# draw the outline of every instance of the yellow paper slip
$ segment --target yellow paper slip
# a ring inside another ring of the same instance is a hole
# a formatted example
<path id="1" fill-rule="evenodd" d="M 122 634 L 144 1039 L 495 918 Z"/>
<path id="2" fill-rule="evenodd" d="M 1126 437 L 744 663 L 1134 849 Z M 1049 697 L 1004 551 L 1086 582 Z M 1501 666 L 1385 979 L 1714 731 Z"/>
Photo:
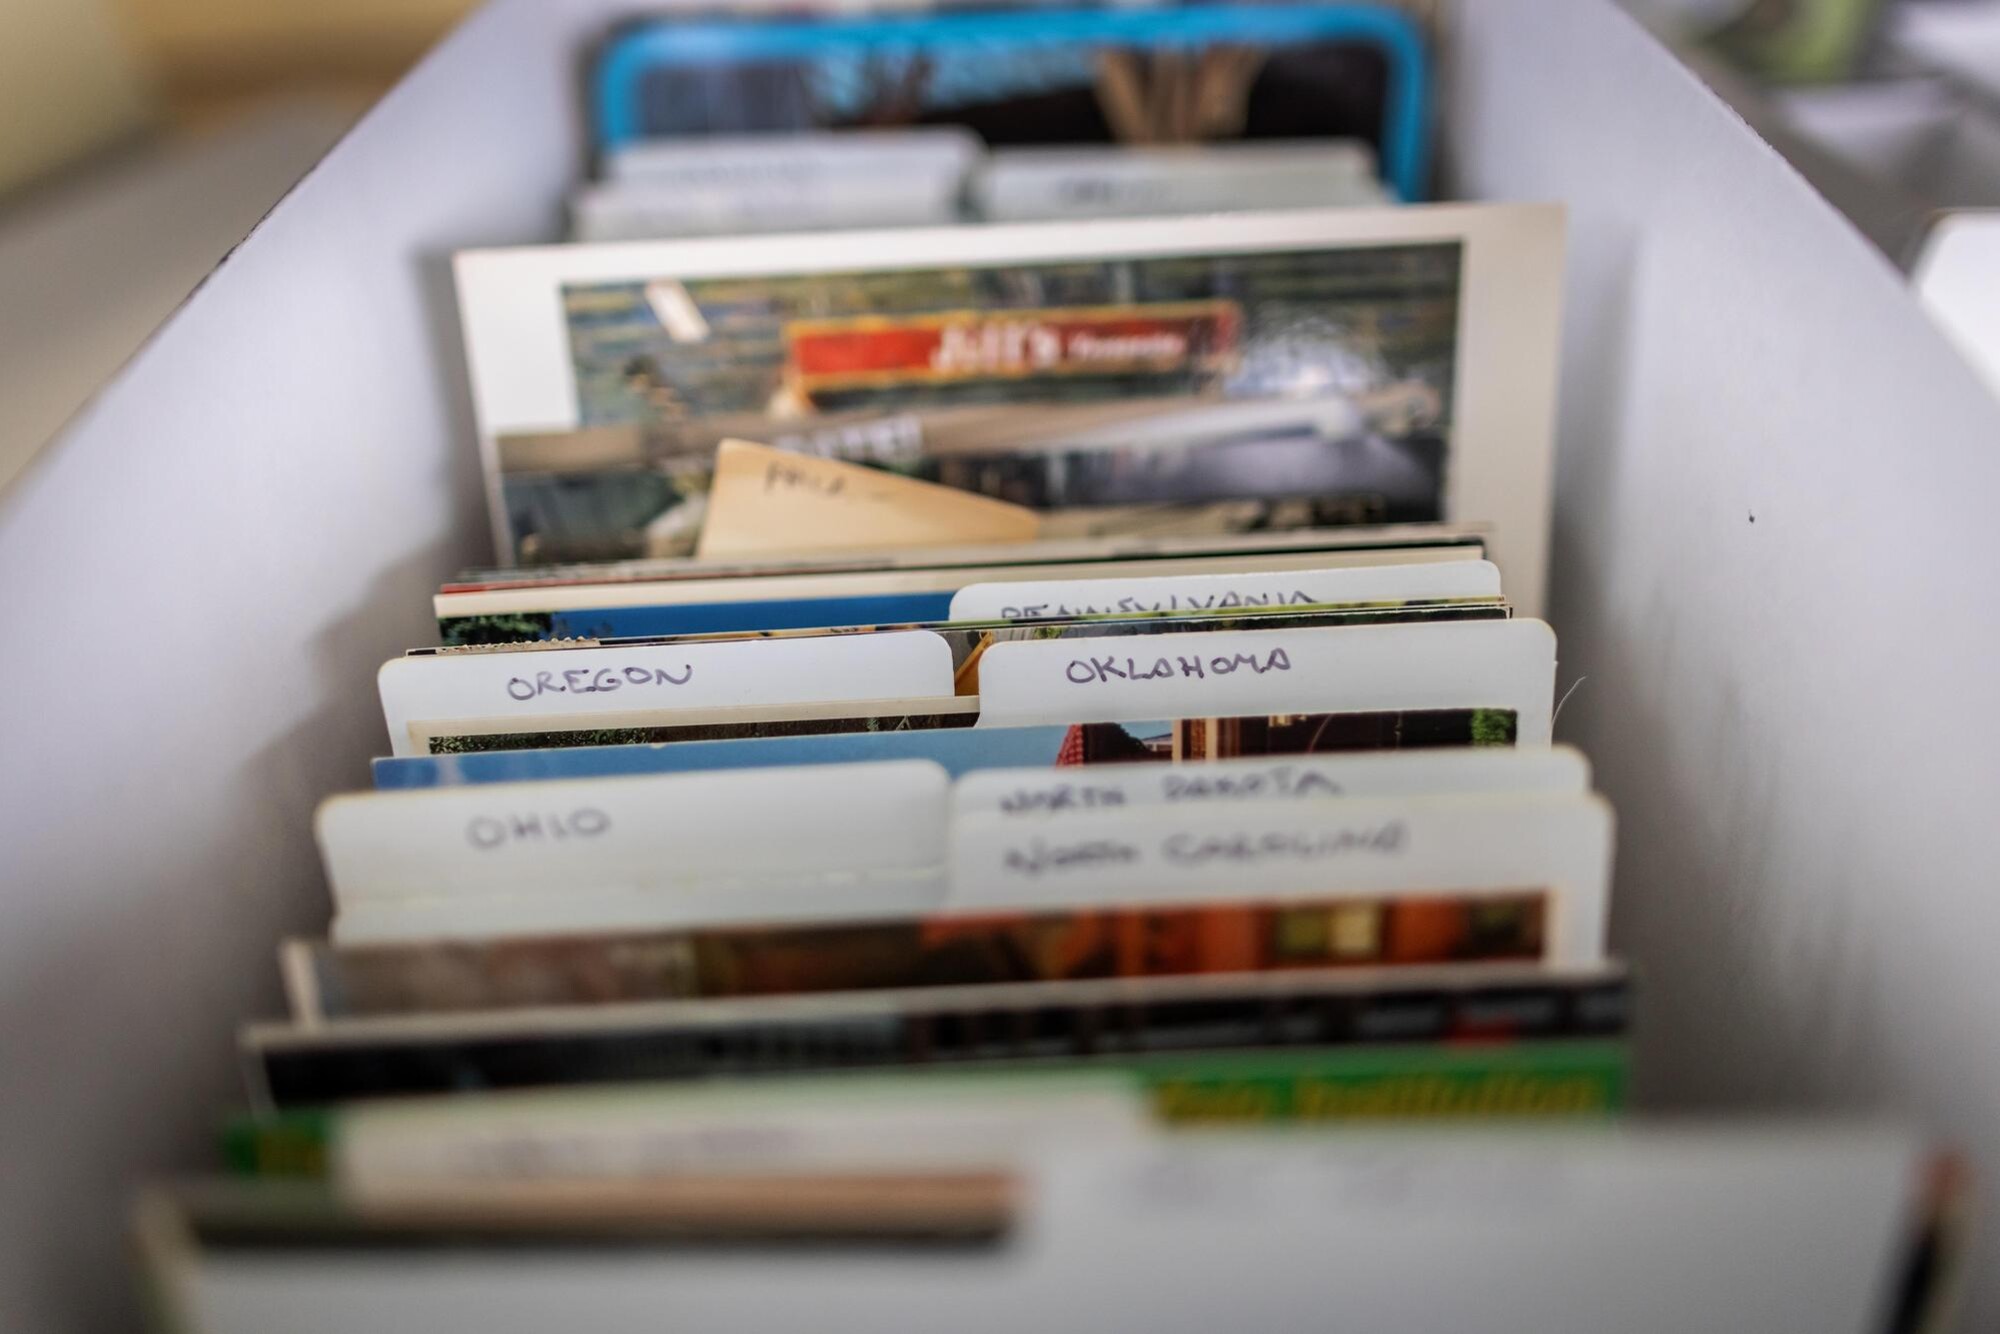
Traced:
<path id="1" fill-rule="evenodd" d="M 858 465 L 789 452 L 738 440 L 724 440 L 718 447 L 707 512 L 696 554 L 701 558 L 1034 540 L 1041 522 L 1035 510 Z"/>

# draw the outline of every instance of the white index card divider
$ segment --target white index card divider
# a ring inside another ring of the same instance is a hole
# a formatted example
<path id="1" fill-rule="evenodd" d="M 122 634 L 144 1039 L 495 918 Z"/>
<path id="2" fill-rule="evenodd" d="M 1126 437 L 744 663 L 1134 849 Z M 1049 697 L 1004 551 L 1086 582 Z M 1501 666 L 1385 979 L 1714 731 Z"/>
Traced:
<path id="1" fill-rule="evenodd" d="M 370 1101 L 343 1107 L 329 1169 L 346 1197 L 378 1202 L 423 1199 L 438 1188 L 515 1180 L 519 1162 L 558 1162 L 564 1179 L 636 1179 L 656 1174 L 663 1163 L 700 1161 L 705 1171 L 770 1171 L 777 1163 L 799 1171 L 962 1170 L 968 1162 L 1007 1162 L 1035 1143 L 1115 1138 L 1124 1143 L 1163 1131 L 1138 1085 L 1124 1072 L 1097 1068 L 1029 1082 L 937 1072 L 856 1080 L 818 1079 L 805 1097 L 796 1080 L 689 1081 L 671 1090 L 622 1088 L 565 1089 L 549 1094 L 520 1093 L 470 1110 L 463 1099 L 419 1098 Z"/>
<path id="2" fill-rule="evenodd" d="M 1244 573 L 1063 579 L 979 583 L 960 589 L 951 600 L 948 619 L 957 621 L 1046 619 L 1100 614 L 1237 610 L 1245 608 L 1385 602 L 1489 599 L 1501 596 L 1500 571 L 1491 561 L 1471 560 L 1420 564 L 1258 571 Z"/>
<path id="3" fill-rule="evenodd" d="M 950 780 L 942 766 L 928 760 L 905 761 L 526 783 L 343 795 L 326 800 L 319 809 L 315 827 L 335 902 L 342 912 L 369 904 L 465 903 L 520 897 L 563 904 L 587 893 L 611 891 L 659 895 L 824 882 L 871 873 L 923 873 L 943 864 Z"/>
<path id="4" fill-rule="evenodd" d="M 942 637 L 931 631 L 901 631 L 876 634 L 729 640 L 690 643 L 445 653 L 392 659 L 379 670 L 378 683 L 394 755 L 419 754 L 411 724 L 519 718 L 525 723 L 586 715 L 949 695 L 953 692 L 953 654 Z"/>
<path id="5" fill-rule="evenodd" d="M 1552 734 L 1555 636 L 1542 621 L 1517 619 L 1431 624 L 1399 624 L 1154 635 L 1136 639 L 1008 641 L 989 646 L 980 662 L 981 726 L 1022 726 L 1089 720 L 1110 722 L 1170 718 L 1473 708 L 1508 709 L 1515 713 L 1517 745 L 1548 745 Z"/>
<path id="6" fill-rule="evenodd" d="M 1614 821 L 1609 804 L 1591 794 L 1482 794 L 1458 797 L 1408 797 L 1315 802 L 1279 801 L 1182 807 L 1159 805 L 1107 811 L 1063 821 L 1026 821 L 1002 815 L 966 815 L 952 826 L 947 907 L 951 910 L 1014 910 L 1109 902 L 1191 902 L 1277 898 L 1329 900 L 1417 895 L 1509 896 L 1538 890 L 1550 893 L 1547 958 L 1550 963 L 1591 964 L 1603 958 Z"/>
<path id="7" fill-rule="evenodd" d="M 1036 767 L 975 770 L 955 781 L 951 798 L 953 819 L 976 815 L 1002 815 L 1027 818 L 1091 813 L 1107 809 L 1274 800 L 1545 792 L 1583 793 L 1589 791 L 1590 765 L 1581 752 L 1569 746 L 1530 747 L 1477 746 L 1392 751 L 1248 757 L 1175 765 L 1096 765 L 1079 768 Z"/>

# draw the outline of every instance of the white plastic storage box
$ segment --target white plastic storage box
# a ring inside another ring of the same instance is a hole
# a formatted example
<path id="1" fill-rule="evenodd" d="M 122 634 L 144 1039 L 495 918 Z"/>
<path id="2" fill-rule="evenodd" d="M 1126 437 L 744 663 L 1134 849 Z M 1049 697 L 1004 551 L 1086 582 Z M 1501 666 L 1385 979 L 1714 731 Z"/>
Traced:
<path id="1" fill-rule="evenodd" d="M 1614 940 L 1642 968 L 1641 1095 L 1652 1107 L 1893 1109 L 1971 1148 L 1989 1184 L 2000 1175 L 2000 615 L 1988 529 L 2000 499 L 2000 411 L 1882 258 L 1610 0 L 1471 0 L 1453 10 L 1442 114 L 1449 194 L 1568 202 L 1571 240 L 1551 602 L 1570 697 L 1558 733 L 1588 749 L 1622 819 Z M 234 1094 L 233 1026 L 278 1008 L 275 940 L 328 917 L 308 817 L 322 794 L 360 785 L 384 738 L 371 684 L 381 660 L 431 636 L 428 599 L 443 576 L 490 556 L 447 267 L 455 247 L 554 238 L 562 195 L 584 161 L 577 76 L 587 48 L 631 0 L 499 0 L 459 29 L 300 183 L 0 502 L 0 867 L 0 1327 L 20 1331 L 125 1330 L 135 1317 L 123 1229 L 135 1180 L 206 1160 L 216 1111 Z M 1968 1328 L 2000 1323 L 2000 1228 L 1978 1251 Z"/>

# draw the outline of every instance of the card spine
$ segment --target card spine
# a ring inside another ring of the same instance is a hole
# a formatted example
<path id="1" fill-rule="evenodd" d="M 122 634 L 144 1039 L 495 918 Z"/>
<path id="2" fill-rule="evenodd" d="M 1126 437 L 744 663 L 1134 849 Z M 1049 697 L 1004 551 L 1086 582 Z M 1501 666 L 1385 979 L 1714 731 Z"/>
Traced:
<path id="1" fill-rule="evenodd" d="M 887 1009 L 835 1004 L 817 1016 L 808 1005 L 766 1017 L 755 1003 L 709 1012 L 708 1023 L 658 1021 L 616 1026 L 340 1035 L 328 1029 L 291 1031 L 253 1046 L 272 1105 L 287 1107 L 391 1095 L 623 1082 L 915 1068 L 968 1068 L 983 1064 L 1131 1058 L 1159 1053 L 1408 1044 L 1518 1043 L 1555 1038 L 1618 1038 L 1626 1031 L 1629 985 L 1622 976 L 1587 980 L 1289 996 L 1265 986 L 1156 1000 L 1133 994 L 1042 1005 L 1020 994 L 996 1005 L 968 997 L 946 1008 L 915 999 Z"/>

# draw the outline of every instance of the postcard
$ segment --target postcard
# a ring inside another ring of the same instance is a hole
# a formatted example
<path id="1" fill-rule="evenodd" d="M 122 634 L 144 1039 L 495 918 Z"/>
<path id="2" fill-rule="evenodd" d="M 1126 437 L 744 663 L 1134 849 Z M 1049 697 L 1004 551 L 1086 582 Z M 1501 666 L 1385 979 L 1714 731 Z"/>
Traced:
<path id="1" fill-rule="evenodd" d="M 1630 981 L 1622 964 L 1559 968 L 1538 962 L 1420 964 L 1011 982 L 700 1001 L 661 1000 L 673 986 L 619 953 L 625 941 L 644 951 L 654 940 L 642 936 L 521 942 L 501 949 L 441 943 L 417 944 L 402 953 L 400 981 L 382 964 L 352 992 L 343 954 L 321 942 L 293 940 L 283 946 L 294 1024 L 253 1029 L 252 1047 L 286 1047 L 323 1025 L 351 1032 L 366 1025 L 382 1035 L 455 1025 L 462 1036 L 492 1035 L 511 1023 L 506 1010 L 547 1009 L 613 1027 L 612 1015 L 579 1012 L 614 1005 L 633 1035 L 707 1034 L 718 1057 L 762 1051 L 761 1072 L 778 1073 L 786 1060 L 838 1042 L 852 1056 L 870 1053 L 953 1082 L 951 1067 L 968 1060 L 1082 1055 L 1124 1048 L 1184 1045 L 1206 1025 L 1215 1046 L 1350 1046 L 1372 1044 L 1616 1039 L 1630 1024 Z M 744 1090 L 710 1084 L 708 1098 L 737 1103 Z M 403 1121 L 420 1104 L 378 1109 L 384 1121 Z M 1090 1075 L 1071 1067 L 1045 1070 L 1057 1082 Z M 419 973 L 426 959 L 443 964 L 435 973 Z"/>
<path id="2" fill-rule="evenodd" d="M 981 702 L 975 695 L 944 698 L 819 703 L 808 705 L 602 716 L 587 722 L 566 719 L 540 720 L 540 731 L 525 732 L 504 719 L 410 724 L 411 743 L 423 757 L 459 757 L 468 763 L 479 753 L 523 754 L 564 749 L 638 748 L 656 752 L 694 742 L 785 741 L 801 747 L 822 736 L 828 746 L 851 746 L 853 759 L 873 758 L 871 736 L 908 735 L 908 755 L 943 760 L 954 754 L 974 768 L 1029 744 L 1016 739 L 991 749 L 975 739 L 958 746 L 927 740 L 929 734 L 950 730 L 1053 736 L 1049 725 L 980 726 Z M 1246 715 L 1188 717 L 1159 724 L 1130 719 L 1062 724 L 1053 762 L 1060 765 L 1137 761 L 1171 762 L 1250 755 L 1460 746 L 1512 746 L 1520 744 L 1520 714 L 1508 707 L 1446 708 L 1315 709 Z M 588 771 L 592 760 L 579 756 L 569 776 Z M 682 762 L 671 756 L 663 762 L 671 772 Z"/>
<path id="3" fill-rule="evenodd" d="M 872 1245 L 865 1255 L 796 1247 L 718 1254 L 610 1237 L 498 1238 L 470 1226 L 463 1247 L 441 1251 L 438 1234 L 327 1225 L 325 1198 L 260 1183 L 264 1215 L 241 1209 L 213 1222 L 166 1199 L 144 1212 L 152 1279 L 185 1330 L 265 1331 L 255 1314 L 296 1302 L 305 1281 L 324 1332 L 473 1329 L 485 1334 L 543 1334 L 555 1323 L 578 1334 L 646 1328 L 673 1311 L 676 1327 L 779 1332 L 802 1322 L 833 1332 L 893 1327 L 919 1296 L 924 1310 L 954 1312 L 954 1334 L 1097 1328 L 1181 1330 L 1320 1328 L 1328 1312 L 1380 1314 L 1367 1328 L 1552 1332 L 1576 1324 L 1644 1329 L 1628 1314 L 1667 1313 L 1654 1329 L 1859 1334 L 1882 1327 L 1881 1313 L 1907 1309 L 1917 1328 L 1945 1328 L 1959 1248 L 1947 1203 L 1965 1204 L 1962 1179 L 1916 1129 L 1796 1117 L 1732 1125 L 1655 1125 L 1575 1134 L 1474 1125 L 1334 1134 L 1171 1134 L 1108 1142 L 1044 1141 L 1019 1160 L 1005 1245 L 946 1254 L 918 1240 L 929 1219 L 904 1217 L 902 1246 Z M 1474 1082 L 1456 1079 L 1415 1049 L 1400 1078 L 1378 1084 L 1376 1104 L 1421 1109 L 1425 1087 L 1470 1107 L 1508 1078 L 1503 1067 Z M 1280 1084 L 1310 1096 L 1312 1071 L 1297 1067 Z M 796 1237 L 821 1235 L 776 1198 Z M 1604 1320 L 1566 1320 L 1575 1311 L 1618 1313 Z M 1201 1053 L 1173 1053 L 1175 1063 L 1205 1062 Z M 429 1087 L 456 1072 L 441 1060 Z"/>
<path id="4" fill-rule="evenodd" d="M 975 135 L 955 126 L 648 139 L 625 143 L 603 155 L 603 180 L 582 186 L 571 198 L 572 235 L 583 242 L 720 234 L 935 224 L 956 222 L 966 175 L 985 150 Z"/>
<path id="5" fill-rule="evenodd" d="M 773 191 L 759 188 L 709 191 L 692 198 L 673 187 L 648 180 L 583 184 L 572 193 L 569 203 L 571 238 L 578 242 L 615 242 L 703 236 L 814 232 L 827 230 L 948 225 L 959 220 L 962 179 L 959 173 L 933 170 L 922 175 L 884 178 L 836 193 L 790 192 L 782 202 L 773 202 Z"/>
<path id="6" fill-rule="evenodd" d="M 1186 214 L 1295 208 L 1381 206 L 1395 202 L 1376 174 L 1374 155 L 1366 143 L 1349 139 L 1298 139 L 1180 145 L 1068 146 L 1000 149 L 974 164 L 966 193 L 973 215 L 996 222 Z"/>
<path id="7" fill-rule="evenodd" d="M 409 1278 L 447 1235 L 462 1257 L 492 1246 L 522 1257 L 543 1246 L 571 1251 L 580 1242 L 614 1249 L 642 1245 L 669 1251 L 690 1242 L 768 1255 L 770 1246 L 947 1248 L 998 1245 L 1017 1225 L 1019 1183 L 1006 1171 L 934 1169 L 873 1172 L 686 1172 L 622 1181 L 435 1186 L 427 1192 L 356 1195 L 332 1189 L 301 1189 L 299 1183 L 196 1181 L 150 1191 L 140 1204 L 142 1230 L 152 1229 L 156 1256 L 177 1246 L 176 1262 L 188 1264 L 204 1245 L 225 1256 L 241 1246 L 269 1257 L 274 1246 L 295 1263 L 301 1255 L 387 1261 Z M 238 1328 L 231 1321 L 191 1323 L 178 1308 L 171 1328 L 182 1331 Z M 428 1323 L 421 1317 L 397 1315 L 387 1328 L 418 1328 Z M 196 1290 L 179 1284 L 172 1289 L 177 1306 Z M 364 1315 L 364 1328 L 385 1328 Z"/>
<path id="8" fill-rule="evenodd" d="M 1482 559 L 1488 524 L 1455 523 L 1307 528 L 1249 531 L 1175 531 L 1171 534 L 1046 536 L 1029 546 L 1011 542 L 916 549 L 887 547 L 875 550 L 712 562 L 684 557 L 473 569 L 442 585 L 441 597 L 496 591 L 839 573 L 909 571 L 1033 563 L 1088 565 L 1094 562 L 1176 559 L 1317 551 L 1328 552 L 1328 564 L 1351 563 L 1405 551 L 1397 563 L 1434 559 Z"/>
<path id="9" fill-rule="evenodd" d="M 1140 1087 L 1126 1072 L 1081 1070 L 1014 1082 L 976 1072 L 909 1069 L 832 1080 L 776 1077 L 752 1081 L 663 1082 L 618 1088 L 492 1094 L 477 1100 L 418 1099 L 351 1105 L 303 1114 L 246 1115 L 232 1120 L 224 1135 L 230 1164 L 246 1177 L 331 1180 L 343 1193 L 375 1200 L 422 1197 L 449 1188 L 650 1177 L 665 1171 L 866 1172 L 897 1168 L 961 1168 L 977 1162 L 1005 1163 L 1026 1138 L 1060 1134 L 1076 1138 L 1149 1133 L 1154 1121 Z"/>
<path id="10" fill-rule="evenodd" d="M 1126 559 L 1078 561 L 1035 559 L 1040 544 L 1020 544 L 1015 561 L 937 566 L 903 564 L 892 567 L 794 571 L 782 564 L 762 573 L 721 572 L 709 577 L 547 583 L 518 579 L 510 585 L 447 589 L 435 598 L 442 641 L 449 645 L 517 642 L 530 638 L 607 638 L 943 621 L 951 618 L 952 600 L 962 588 L 982 582 L 1035 583 L 1087 576 L 1105 580 L 1135 576 L 1158 578 L 1211 574 L 1270 574 L 1392 565 L 1480 563 L 1483 547 L 1462 543 L 1438 545 L 1141 555 Z"/>
<path id="11" fill-rule="evenodd" d="M 1213 759 L 1193 767 L 1099 766 L 1083 774 L 1045 767 L 987 768 L 967 773 L 952 784 L 953 819 L 976 814 L 1000 814 L 1031 820 L 1124 807 L 1224 802 L 1492 792 L 1558 792 L 1580 794 L 1590 791 L 1590 768 L 1582 753 L 1571 747 L 1502 747 L 1486 746 Z"/>
<path id="12" fill-rule="evenodd" d="M 791 738 L 860 732 L 970 728 L 979 720 L 979 700 L 974 696 L 934 695 L 882 700 L 834 700 L 785 705 L 748 705 L 707 710 L 633 711 L 601 715 L 589 720 L 563 718 L 535 719 L 529 732 L 505 719 L 447 720 L 409 725 L 412 744 L 419 754 L 432 756 L 478 752 L 637 745 L 660 746 L 696 741 L 748 738 Z"/>
<path id="13" fill-rule="evenodd" d="M 891 917 L 879 914 L 767 923 L 717 922 L 670 930 L 589 933 L 505 942 L 437 938 L 304 943 L 291 948 L 286 973 L 309 972 L 321 1012 L 337 1016 L 425 1015 L 574 1004 L 587 987 L 606 1003 L 888 991 L 1023 982 L 1454 964 L 1544 962 L 1552 905 L 1548 891 L 1515 887 L 1504 893 L 1431 893 L 1405 896 L 1299 893 L 1283 897 L 1219 891 L 1213 899 L 1164 904 L 1067 905 L 1028 911 L 987 906 Z"/>
<path id="14" fill-rule="evenodd" d="M 955 778 L 985 769 L 1138 763 L 1147 765 L 1222 759 L 1440 748 L 1512 748 L 1516 719 L 1506 711 L 1469 709 L 1140 721 L 973 728 L 978 701 L 963 699 L 960 713 L 782 721 L 742 717 L 608 735 L 466 736 L 433 739 L 431 754 L 373 760 L 374 786 L 386 790 L 807 764 L 844 763 L 916 758 L 939 763 Z"/>
<path id="15" fill-rule="evenodd" d="M 857 128 L 787 133 L 708 134 L 680 137 L 658 136 L 625 141 L 602 155 L 600 178 L 610 183 L 658 185 L 693 194 L 713 190 L 764 190 L 789 196 L 857 177 L 880 179 L 944 170 L 962 174 L 970 170 L 986 150 L 976 135 L 955 125 L 887 129 Z"/>
<path id="16" fill-rule="evenodd" d="M 244 1067 L 258 1107 L 319 1117 L 358 1100 L 680 1083 L 715 1078 L 711 1049 L 720 1053 L 731 1076 L 761 1082 L 772 1078 L 861 1079 L 915 1069 L 929 1079 L 946 1073 L 1032 1081 L 1064 1074 L 1125 1073 L 1145 1090 L 1155 1116 L 1168 1125 L 1464 1117 L 1601 1118 L 1620 1109 L 1629 1077 L 1626 1044 L 1617 1038 L 1539 1038 L 1407 1043 L 1340 1040 L 1342 1003 L 1298 1008 L 1289 1029 L 1309 1038 L 1301 1042 L 1256 1026 L 1238 994 L 1220 996 L 1212 1024 L 1183 1006 L 1142 1004 L 1060 1007 L 1032 1017 L 1050 1025 L 1048 1040 L 1033 1043 L 970 1014 L 963 1025 L 870 1014 L 841 1035 L 800 1021 L 771 1032 L 735 1024 L 679 1029 L 632 1018 L 565 1025 L 480 1022 L 485 1016 L 448 1016 L 428 1022 L 359 1021 L 285 1030 L 261 1028 L 246 1036 Z M 1283 1006 L 1267 994 L 1250 993 L 1266 1015 Z M 943 1048 L 933 1056 L 923 1040 L 940 1028 Z M 974 1046 L 959 1036 L 991 1036 Z"/>
<path id="17" fill-rule="evenodd" d="M 641 1140 L 664 1148 L 678 1139 L 673 1101 L 688 1101 L 755 1122 L 757 1107 L 788 1101 L 839 1108 L 847 1092 L 882 1105 L 899 1073 L 1001 1102 L 1039 1087 L 1093 1085 L 1107 1067 L 1099 1062 L 1145 1052 L 1382 1052 L 1382 1046 L 1518 1054 L 1530 1046 L 1621 1047 L 1631 1007 L 1626 970 L 1615 965 L 1578 969 L 1475 962 L 1000 983 L 726 1000 L 650 1001 L 663 990 L 652 974 L 610 964 L 616 941 L 537 942 L 512 948 L 534 994 L 574 998 L 530 1017 L 507 1014 L 514 992 L 532 994 L 490 958 L 485 970 L 461 950 L 454 968 L 407 992 L 392 993 L 380 972 L 362 1000 L 403 1007 L 437 994 L 450 1006 L 428 1018 L 408 1009 L 323 1012 L 317 991 L 298 997 L 297 1024 L 260 1026 L 250 1033 L 246 1054 L 264 1060 L 279 1102 L 306 1101 L 301 1083 L 312 1052 L 327 1074 L 345 1062 L 335 1053 L 358 1048 L 388 1055 L 382 1065 L 418 1073 L 413 1048 L 471 1075 L 483 1064 L 478 1051 L 512 1037 L 522 1070 L 553 1066 L 565 1048 L 579 1069 L 520 1083 L 627 1082 L 618 1090 L 525 1091 L 481 1098 L 478 1127 L 435 1098 L 344 1109 L 311 1106 L 303 1118 L 267 1114 L 234 1135 L 233 1156 L 278 1173 L 304 1158 L 314 1173 L 346 1168 L 370 1150 L 433 1176 L 442 1169 L 493 1177 L 591 1171 L 590 1163 L 628 1155 Z M 291 970 L 337 1007 L 347 1002 L 340 958 L 315 942 L 287 942 Z M 568 1153 L 519 1156 L 483 1151 L 566 1123 Z M 687 1078 L 719 1064 L 751 1083 L 690 1085 Z M 845 1076 L 786 1086 L 785 1077 L 839 1066 Z M 1543 1107 L 1545 1113 L 1609 1110 L 1601 1100 Z M 412 976 L 426 953 L 449 954 L 455 947 L 415 947 L 406 963 Z M 292 1153 L 260 1152 L 253 1136 L 281 1149 L 288 1137 Z M 360 1091 L 339 1085 L 324 1088 L 336 1101 Z M 342 1141 L 330 1163 L 329 1131 Z"/>
<path id="18" fill-rule="evenodd" d="M 522 561 L 672 554 L 693 549 L 716 442 L 725 436 L 877 465 L 1042 509 L 1308 501 L 1349 522 L 1479 517 L 1496 523 L 1495 558 L 1529 606 L 1539 605 L 1547 514 L 1562 224 L 1557 207 L 1484 203 L 827 234 L 805 251 L 784 237 L 463 251 L 456 264 L 475 403 L 500 550 Z M 508 459 L 504 438 L 604 426 L 645 428 L 641 456 L 609 459 L 590 447 L 572 464 L 546 439 L 522 459 Z"/>
<path id="19" fill-rule="evenodd" d="M 1056 23 L 1036 11 L 1008 10 L 766 14 L 755 25 L 699 12 L 641 18 L 616 30 L 599 57 L 592 93 L 609 174 L 620 177 L 625 153 L 645 154 L 646 146 L 765 135 L 780 140 L 829 131 L 905 134 L 949 125 L 993 145 L 1078 145 L 1092 148 L 1352 140 L 1378 154 L 1399 199 L 1420 199 L 1427 188 L 1432 32 L 1408 6 L 1303 3 L 1281 6 L 1183 5 L 1165 9 L 1114 6 L 1064 10 Z"/>

